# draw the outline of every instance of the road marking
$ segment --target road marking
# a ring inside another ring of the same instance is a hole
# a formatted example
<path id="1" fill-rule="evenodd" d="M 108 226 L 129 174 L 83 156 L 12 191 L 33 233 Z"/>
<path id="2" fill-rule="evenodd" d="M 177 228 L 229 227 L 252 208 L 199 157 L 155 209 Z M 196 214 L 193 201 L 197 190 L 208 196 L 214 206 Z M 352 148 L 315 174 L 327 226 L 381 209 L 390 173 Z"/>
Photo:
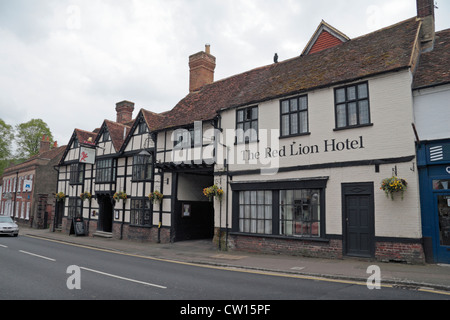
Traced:
<path id="1" fill-rule="evenodd" d="M 26 235 L 28 237 L 46 241 L 58 243 L 98 251 L 134 257 L 150 260 L 170 263 L 193 266 L 197 267 L 229 271 L 236 272 L 256 274 L 279 277 L 285 277 L 292 278 L 325 282 L 331 282 L 345 284 L 350 284 L 366 286 L 368 284 L 363 281 L 351 281 L 339 279 L 324 278 L 317 276 L 297 275 L 280 273 L 278 272 L 270 272 L 250 270 L 245 270 L 240 268 L 216 266 L 197 263 L 186 262 L 167 259 L 162 258 L 158 258 L 128 253 L 110 250 L 111 249 L 102 249 L 84 245 L 77 244 L 53 239 L 43 238 L 38 236 Z M 450 292 L 435 289 L 431 290 L 427 290 L 422 288 L 417 291 L 429 292 L 430 293 L 442 295 L 450 295 Z M 380 287 L 393 288 L 393 285 L 383 284 Z"/>
<path id="2" fill-rule="evenodd" d="M 3 245 L 0 244 L 0 247 L 7 248 L 9 248 L 7 246 Z"/>
<path id="3" fill-rule="evenodd" d="M 145 282 L 127 278 L 111 274 L 95 270 L 83 267 L 80 267 L 80 269 L 95 273 L 96 273 L 107 276 L 123 280 L 136 283 L 145 285 L 159 288 L 163 289 L 167 289 L 167 287 L 162 286 Z"/>
<path id="4" fill-rule="evenodd" d="M 55 262 L 57 260 L 43 256 L 28 252 L 21 250 L 19 250 L 19 252 L 33 256 L 47 260 Z"/>

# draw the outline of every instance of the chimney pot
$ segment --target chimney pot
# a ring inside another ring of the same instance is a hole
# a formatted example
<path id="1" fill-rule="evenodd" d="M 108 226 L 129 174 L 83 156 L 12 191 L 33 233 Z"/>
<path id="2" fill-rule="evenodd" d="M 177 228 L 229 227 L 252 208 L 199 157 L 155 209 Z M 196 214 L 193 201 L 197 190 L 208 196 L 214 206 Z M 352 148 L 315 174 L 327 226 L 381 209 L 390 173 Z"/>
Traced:
<path id="1" fill-rule="evenodd" d="M 116 122 L 120 123 L 121 124 L 125 124 L 128 122 L 132 121 L 132 117 L 134 109 L 134 103 L 129 101 L 123 101 L 116 104 L 116 108 L 117 116 Z"/>
<path id="2" fill-rule="evenodd" d="M 210 54 L 210 45 L 206 43 L 205 48 L 205 52 L 200 52 L 189 57 L 190 77 L 190 93 L 198 90 L 205 85 L 210 84 L 214 82 L 214 74 L 216 66 L 216 58 Z"/>
<path id="3" fill-rule="evenodd" d="M 51 139 L 47 136 L 43 135 L 43 136 L 40 143 L 39 154 L 41 154 L 50 150 L 50 143 L 49 139 Z"/>

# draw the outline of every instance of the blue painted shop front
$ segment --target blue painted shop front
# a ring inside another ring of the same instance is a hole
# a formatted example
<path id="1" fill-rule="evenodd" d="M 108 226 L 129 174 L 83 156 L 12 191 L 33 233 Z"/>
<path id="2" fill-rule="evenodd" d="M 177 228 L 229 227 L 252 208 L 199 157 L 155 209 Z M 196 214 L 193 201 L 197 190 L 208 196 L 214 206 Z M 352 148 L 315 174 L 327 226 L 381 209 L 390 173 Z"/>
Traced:
<path id="1" fill-rule="evenodd" d="M 417 151 L 420 182 L 421 205 L 422 219 L 422 228 L 425 254 L 427 263 L 450 263 L 450 140 L 443 140 L 439 141 L 425 142 L 418 145 Z"/>

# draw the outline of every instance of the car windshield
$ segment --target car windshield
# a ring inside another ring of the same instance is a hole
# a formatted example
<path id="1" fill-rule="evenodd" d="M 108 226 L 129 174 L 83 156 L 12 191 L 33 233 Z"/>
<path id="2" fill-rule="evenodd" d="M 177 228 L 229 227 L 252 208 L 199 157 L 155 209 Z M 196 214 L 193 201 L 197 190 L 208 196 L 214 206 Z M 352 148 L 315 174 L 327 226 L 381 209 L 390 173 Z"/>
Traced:
<path id="1" fill-rule="evenodd" d="M 10 217 L 2 216 L 4 217 L 0 216 L 0 223 L 13 223 L 13 221 Z"/>

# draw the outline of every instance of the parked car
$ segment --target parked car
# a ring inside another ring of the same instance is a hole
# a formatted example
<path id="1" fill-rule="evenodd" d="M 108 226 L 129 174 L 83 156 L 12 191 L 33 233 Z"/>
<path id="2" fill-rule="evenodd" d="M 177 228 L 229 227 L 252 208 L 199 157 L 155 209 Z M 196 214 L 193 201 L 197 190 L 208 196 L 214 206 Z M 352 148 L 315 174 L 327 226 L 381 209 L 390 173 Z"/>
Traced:
<path id="1" fill-rule="evenodd" d="M 12 218 L 8 216 L 0 216 L 0 235 L 2 234 L 6 234 L 12 236 L 17 237 L 19 233 L 19 229 L 18 225 L 14 222 Z"/>

